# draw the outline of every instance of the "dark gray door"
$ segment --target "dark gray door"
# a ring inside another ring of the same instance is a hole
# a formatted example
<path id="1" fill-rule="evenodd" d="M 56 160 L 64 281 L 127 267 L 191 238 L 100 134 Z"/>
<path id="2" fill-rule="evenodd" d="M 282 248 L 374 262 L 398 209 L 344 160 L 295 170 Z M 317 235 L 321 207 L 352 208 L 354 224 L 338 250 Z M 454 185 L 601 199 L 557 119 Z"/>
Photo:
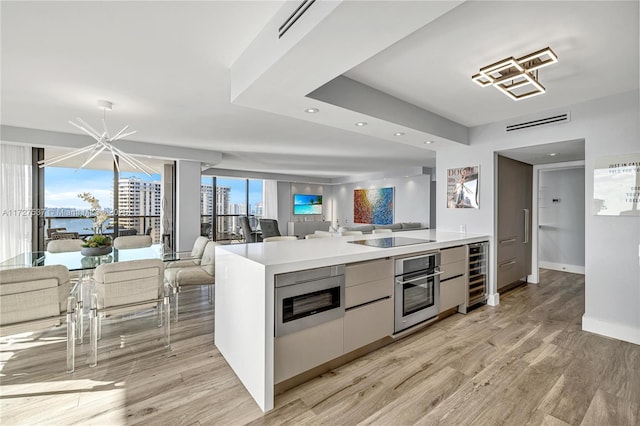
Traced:
<path id="1" fill-rule="evenodd" d="M 498 156 L 498 190 L 497 197 L 498 207 L 497 212 L 498 216 L 497 223 L 498 232 L 497 239 L 498 246 L 497 261 L 497 278 L 498 290 L 510 284 L 526 278 L 531 272 L 531 218 L 532 196 L 532 182 L 533 174 L 531 165 L 500 156 Z"/>

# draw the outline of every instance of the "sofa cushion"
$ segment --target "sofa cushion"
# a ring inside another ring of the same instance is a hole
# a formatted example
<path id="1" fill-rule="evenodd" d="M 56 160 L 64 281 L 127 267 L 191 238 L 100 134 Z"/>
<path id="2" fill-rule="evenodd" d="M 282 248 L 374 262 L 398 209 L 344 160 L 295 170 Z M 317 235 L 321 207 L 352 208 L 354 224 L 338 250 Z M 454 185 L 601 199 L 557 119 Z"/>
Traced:
<path id="1" fill-rule="evenodd" d="M 360 231 L 364 233 L 369 233 L 373 231 L 374 227 L 374 225 L 359 225 L 361 226 L 343 227 L 343 230 L 348 231 Z"/>
<path id="2" fill-rule="evenodd" d="M 402 229 L 402 224 L 400 223 L 393 223 L 395 224 L 383 225 L 373 225 L 374 227 L 374 229 L 383 229 L 398 230 Z"/>
<path id="3" fill-rule="evenodd" d="M 403 222 L 401 223 L 402 229 L 416 229 L 423 228 L 420 222 Z"/>

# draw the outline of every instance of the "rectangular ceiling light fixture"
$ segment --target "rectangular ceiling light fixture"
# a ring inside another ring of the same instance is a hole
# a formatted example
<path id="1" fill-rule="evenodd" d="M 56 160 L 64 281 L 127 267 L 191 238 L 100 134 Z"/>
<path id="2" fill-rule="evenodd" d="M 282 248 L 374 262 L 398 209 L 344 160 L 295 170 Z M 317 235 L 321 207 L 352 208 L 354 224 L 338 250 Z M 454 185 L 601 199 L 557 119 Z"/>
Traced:
<path id="1" fill-rule="evenodd" d="M 549 46 L 538 51 L 526 55 L 519 58 L 509 57 L 490 65 L 481 68 L 478 73 L 471 77 L 474 82 L 482 87 L 493 86 L 512 99 L 516 101 L 545 93 L 545 88 L 538 82 L 538 70 L 549 65 L 558 62 L 558 57 Z"/>

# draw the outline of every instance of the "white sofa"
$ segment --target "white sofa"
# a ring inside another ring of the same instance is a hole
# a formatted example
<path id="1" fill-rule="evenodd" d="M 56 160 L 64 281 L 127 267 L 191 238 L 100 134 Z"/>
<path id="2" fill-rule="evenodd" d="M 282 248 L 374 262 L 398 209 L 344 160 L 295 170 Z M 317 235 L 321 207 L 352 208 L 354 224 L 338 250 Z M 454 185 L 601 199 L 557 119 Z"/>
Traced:
<path id="1" fill-rule="evenodd" d="M 425 229 L 428 229 L 428 226 L 424 226 L 422 223 L 416 222 L 403 222 L 387 225 L 381 225 L 371 224 L 357 225 L 346 227 L 342 227 L 341 230 L 348 231 L 361 231 L 365 234 L 370 234 L 375 229 L 390 229 L 394 232 Z"/>

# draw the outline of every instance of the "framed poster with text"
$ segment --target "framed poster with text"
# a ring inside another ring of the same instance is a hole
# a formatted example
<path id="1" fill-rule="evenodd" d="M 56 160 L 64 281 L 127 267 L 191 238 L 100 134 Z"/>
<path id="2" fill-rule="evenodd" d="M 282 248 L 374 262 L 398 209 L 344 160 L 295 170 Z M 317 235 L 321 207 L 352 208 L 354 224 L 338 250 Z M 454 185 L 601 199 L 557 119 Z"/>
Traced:
<path id="1" fill-rule="evenodd" d="M 469 167 L 456 168 L 447 170 L 447 208 L 470 208 L 479 209 L 479 166 L 467 166 Z"/>
<path id="2" fill-rule="evenodd" d="M 640 216 L 640 153 L 597 158 L 594 165 L 593 215 L 623 216 Z"/>

